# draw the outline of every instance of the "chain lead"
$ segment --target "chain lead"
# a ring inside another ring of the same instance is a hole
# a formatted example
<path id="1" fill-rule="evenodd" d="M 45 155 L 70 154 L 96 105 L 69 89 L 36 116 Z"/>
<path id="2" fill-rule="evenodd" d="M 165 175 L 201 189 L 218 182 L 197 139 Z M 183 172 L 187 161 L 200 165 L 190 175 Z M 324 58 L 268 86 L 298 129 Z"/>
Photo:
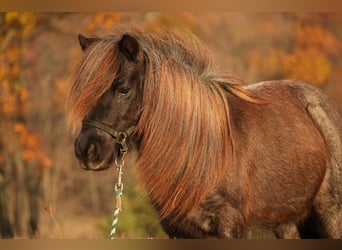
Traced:
<path id="1" fill-rule="evenodd" d="M 116 200 L 111 230 L 109 238 L 114 239 L 115 237 L 116 229 L 118 221 L 119 212 L 123 211 L 122 210 L 122 205 L 121 198 L 123 191 L 122 175 L 123 173 L 122 169 L 124 165 L 124 158 L 128 150 L 128 149 L 127 145 L 125 141 L 126 137 L 124 135 L 119 142 L 120 152 L 118 157 L 116 157 L 115 162 L 117 172 L 118 176 L 117 181 L 114 187 L 115 191 L 115 196 Z"/>

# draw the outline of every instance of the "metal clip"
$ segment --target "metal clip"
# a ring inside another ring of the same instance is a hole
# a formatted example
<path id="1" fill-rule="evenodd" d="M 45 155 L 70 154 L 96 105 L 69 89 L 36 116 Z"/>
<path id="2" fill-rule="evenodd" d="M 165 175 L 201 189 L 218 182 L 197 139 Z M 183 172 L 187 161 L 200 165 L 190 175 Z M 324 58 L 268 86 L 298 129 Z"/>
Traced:
<path id="1" fill-rule="evenodd" d="M 121 144 L 121 143 L 126 141 L 127 135 L 127 133 L 123 132 L 119 132 L 117 138 L 116 137 L 117 143 Z"/>
<path id="2" fill-rule="evenodd" d="M 117 137 L 116 139 L 118 146 L 119 144 L 119 149 L 120 153 L 119 157 L 122 158 L 124 157 L 128 150 L 128 147 L 126 141 L 127 136 L 128 138 L 127 133 L 123 132 L 119 132 Z"/>
<path id="3" fill-rule="evenodd" d="M 116 183 L 115 186 L 115 190 L 117 194 L 118 192 L 118 194 L 123 191 L 123 183 L 119 182 L 121 183 Z"/>

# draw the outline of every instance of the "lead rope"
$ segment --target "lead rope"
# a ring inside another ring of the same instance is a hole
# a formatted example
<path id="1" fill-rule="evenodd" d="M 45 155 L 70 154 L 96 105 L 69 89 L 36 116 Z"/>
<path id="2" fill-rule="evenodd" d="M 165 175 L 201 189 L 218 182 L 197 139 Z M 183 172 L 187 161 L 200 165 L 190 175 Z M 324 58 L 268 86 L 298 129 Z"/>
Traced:
<path id="1" fill-rule="evenodd" d="M 123 136 L 119 141 L 118 139 L 118 143 L 120 147 L 120 156 L 115 159 L 115 163 L 117 170 L 118 177 L 117 181 L 115 185 L 115 206 L 113 216 L 111 229 L 109 239 L 114 239 L 115 237 L 119 214 L 122 210 L 121 197 L 123 193 L 123 192 L 122 173 L 123 175 L 122 169 L 124 165 L 124 157 L 128 150 L 125 140 L 127 136 Z"/>

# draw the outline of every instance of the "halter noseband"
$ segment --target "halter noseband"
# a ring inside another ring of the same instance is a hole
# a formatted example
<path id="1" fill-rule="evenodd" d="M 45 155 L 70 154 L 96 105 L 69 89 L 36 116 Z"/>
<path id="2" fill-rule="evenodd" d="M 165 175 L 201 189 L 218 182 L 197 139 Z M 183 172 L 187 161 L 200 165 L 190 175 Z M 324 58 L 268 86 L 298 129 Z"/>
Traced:
<path id="1" fill-rule="evenodd" d="M 82 121 L 82 124 L 85 125 L 91 126 L 101 130 L 107 133 L 113 137 L 116 141 L 116 143 L 120 145 L 120 154 L 119 158 L 123 158 L 126 152 L 127 154 L 128 148 L 126 143 L 126 139 L 134 133 L 135 127 L 136 126 L 133 126 L 129 128 L 124 132 L 120 132 L 113 129 L 102 123 L 96 121 L 94 120 L 86 119 Z"/>

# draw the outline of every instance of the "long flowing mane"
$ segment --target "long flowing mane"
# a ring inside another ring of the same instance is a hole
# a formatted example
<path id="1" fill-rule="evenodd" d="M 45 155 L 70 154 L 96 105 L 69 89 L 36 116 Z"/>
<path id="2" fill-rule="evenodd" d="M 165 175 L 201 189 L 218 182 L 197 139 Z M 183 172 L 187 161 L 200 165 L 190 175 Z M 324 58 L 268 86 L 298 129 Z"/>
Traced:
<path id="1" fill-rule="evenodd" d="M 142 42 L 146 57 L 146 69 L 144 87 L 142 114 L 137 129 L 142 138 L 138 166 L 139 180 L 146 189 L 153 202 L 159 207 L 160 217 L 163 218 L 171 214 L 176 219 L 183 217 L 197 207 L 201 202 L 225 175 L 233 156 L 233 134 L 231 129 L 229 104 L 227 100 L 227 91 L 247 101 L 256 101 L 249 92 L 242 87 L 240 80 L 227 74 L 216 74 L 207 50 L 198 39 L 188 33 L 178 35 L 174 33 L 159 34 L 147 37 Z"/>
<path id="2" fill-rule="evenodd" d="M 144 52 L 146 68 L 143 90 L 143 101 L 140 120 L 137 126 L 137 133 L 141 141 L 137 166 L 138 179 L 145 188 L 152 201 L 159 207 L 161 219 L 171 214 L 176 220 L 194 210 L 225 175 L 233 156 L 233 148 L 234 136 L 231 128 L 229 103 L 226 96 L 228 92 L 246 101 L 252 102 L 256 101 L 250 92 L 242 87 L 240 80 L 227 74 L 219 74 L 213 69 L 211 59 L 207 50 L 198 39 L 188 33 L 177 34 L 172 32 L 153 32 L 137 29 L 119 30 L 116 34 L 102 38 L 87 50 L 77 68 L 71 89 L 68 103 L 69 109 L 69 120 L 74 124 L 80 121 L 108 88 L 119 72 L 122 60 L 115 45 L 124 33 L 128 33 L 138 40 Z"/>

